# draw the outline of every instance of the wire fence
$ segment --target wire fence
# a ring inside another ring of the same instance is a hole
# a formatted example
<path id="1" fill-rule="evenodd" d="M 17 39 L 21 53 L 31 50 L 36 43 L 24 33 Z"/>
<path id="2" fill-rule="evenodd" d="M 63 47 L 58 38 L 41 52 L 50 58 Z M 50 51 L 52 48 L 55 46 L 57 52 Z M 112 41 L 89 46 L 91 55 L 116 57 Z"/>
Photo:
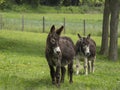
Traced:
<path id="1" fill-rule="evenodd" d="M 45 17 L 44 16 L 38 19 L 39 20 L 29 19 L 25 18 L 24 15 L 20 15 L 22 16 L 19 18 L 13 18 L 5 17 L 1 15 L 0 16 L 0 30 L 9 30 L 24 31 L 35 32 L 44 33 L 48 33 L 50 29 L 53 24 L 57 27 L 61 27 L 59 26 L 64 25 L 64 33 L 71 34 L 81 33 L 85 35 L 89 33 L 91 33 L 93 35 L 98 35 L 98 36 L 102 35 L 102 20 L 82 20 L 84 19 L 80 20 L 82 19 L 78 20 L 67 20 L 66 16 L 65 18 L 61 18 L 61 20 L 57 21 L 59 20 L 52 20 Z M 118 30 L 119 36 L 120 34 L 120 24 L 119 22 Z"/>

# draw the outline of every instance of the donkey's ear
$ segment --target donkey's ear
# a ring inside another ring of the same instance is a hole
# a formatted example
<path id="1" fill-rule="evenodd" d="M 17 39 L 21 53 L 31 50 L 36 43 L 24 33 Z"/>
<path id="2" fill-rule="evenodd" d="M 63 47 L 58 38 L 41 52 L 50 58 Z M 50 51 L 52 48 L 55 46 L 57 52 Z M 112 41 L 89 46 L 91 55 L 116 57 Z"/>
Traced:
<path id="1" fill-rule="evenodd" d="M 65 26 L 61 26 L 57 31 L 56 29 L 56 33 L 59 35 L 60 35 L 64 27 Z"/>
<path id="2" fill-rule="evenodd" d="M 82 44 L 83 41 L 83 38 L 81 37 L 79 33 L 77 34 Z"/>
<path id="3" fill-rule="evenodd" d="M 82 38 L 78 32 L 77 36 L 78 34 L 79 39 Z"/>
<path id="4" fill-rule="evenodd" d="M 50 30 L 51 34 L 54 30 L 55 32 L 55 26 L 53 24 Z"/>
<path id="5" fill-rule="evenodd" d="M 87 38 L 88 40 L 91 36 L 91 34 L 88 34 Z"/>

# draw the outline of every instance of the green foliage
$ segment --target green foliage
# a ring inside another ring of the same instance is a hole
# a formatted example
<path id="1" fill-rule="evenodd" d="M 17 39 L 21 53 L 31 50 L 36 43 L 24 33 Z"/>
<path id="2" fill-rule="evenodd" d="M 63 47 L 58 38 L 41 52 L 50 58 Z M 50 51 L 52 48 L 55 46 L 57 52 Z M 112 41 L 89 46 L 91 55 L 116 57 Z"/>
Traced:
<path id="1" fill-rule="evenodd" d="M 48 5 L 55 6 L 60 5 L 61 0 L 46 0 L 45 3 L 46 1 L 46 5 Z"/>
<path id="2" fill-rule="evenodd" d="M 34 9 L 38 8 L 38 7 L 43 5 L 52 6 L 61 6 L 59 7 L 64 6 L 82 6 L 86 5 L 91 7 L 92 6 L 99 7 L 103 6 L 104 1 L 99 0 L 95 0 L 94 2 L 91 0 L 79 0 L 81 1 L 77 0 L 0 0 L 0 9 L 3 10 L 5 9 L 12 10 L 13 8 L 12 9 L 13 5 L 20 6 L 24 5 L 28 5 Z"/>
<path id="3" fill-rule="evenodd" d="M 93 74 L 89 74 L 88 76 L 84 76 L 83 74 L 78 75 L 77 77 L 74 72 L 73 80 L 74 80 L 73 84 L 69 84 L 68 78 L 66 74 L 65 81 L 65 83 L 61 84 L 60 88 L 55 87 L 57 86 L 52 85 L 50 76 L 49 72 L 49 68 L 47 62 L 45 58 L 45 53 L 44 55 L 46 40 L 47 34 L 43 33 L 31 33 L 27 32 L 11 31 L 1 30 L 0 33 L 0 89 L 3 90 L 119 90 L 120 86 L 120 61 L 117 62 L 112 62 L 107 60 L 106 57 L 97 54 L 97 58 L 95 64 L 95 73 Z M 101 37 L 97 37 L 91 36 L 96 42 L 97 46 L 97 53 L 99 49 Z M 74 42 L 75 43 L 78 39 L 77 35 L 74 35 L 69 34 L 65 35 L 71 37 Z M 119 39 L 119 48 L 120 46 L 120 37 Z M 120 47 L 119 49 L 119 55 L 120 53 Z M 119 59 L 120 60 L 120 56 Z"/>
<path id="4" fill-rule="evenodd" d="M 24 12 L 32 13 L 30 12 L 35 13 L 92 13 L 93 12 L 98 13 L 102 13 L 103 11 L 103 7 L 89 7 L 88 5 L 76 6 L 66 6 L 68 7 L 64 6 L 43 6 L 39 5 L 38 7 L 34 8 L 29 5 L 25 4 L 21 5 L 17 5 L 13 4 L 12 6 L 8 4 L 7 3 L 6 8 L 2 8 L 0 10 L 4 11 L 5 12 L 9 12 L 7 11 L 12 12 L 21 12 L 26 13 Z M 3 6 L 4 7 L 4 3 Z M 0 6 L 2 7 L 2 5 Z"/>
<path id="5" fill-rule="evenodd" d="M 11 10 L 11 6 L 13 5 L 13 0 L 1 0 L 0 6 L 0 10 L 5 10 L 6 9 Z"/>
<path id="6" fill-rule="evenodd" d="M 4 0 L 0 0 L 0 5 L 6 1 Z"/>

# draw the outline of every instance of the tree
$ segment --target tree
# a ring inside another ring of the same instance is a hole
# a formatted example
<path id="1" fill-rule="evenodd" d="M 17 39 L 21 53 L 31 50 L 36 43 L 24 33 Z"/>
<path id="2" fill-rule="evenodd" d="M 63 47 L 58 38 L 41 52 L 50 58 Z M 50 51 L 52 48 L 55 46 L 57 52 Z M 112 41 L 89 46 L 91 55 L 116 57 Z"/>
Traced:
<path id="1" fill-rule="evenodd" d="M 0 4 L 4 3 L 6 1 L 4 0 L 0 0 Z"/>
<path id="2" fill-rule="evenodd" d="M 105 55 L 108 53 L 108 33 L 109 29 L 108 31 L 109 27 L 109 17 L 110 15 L 109 2 L 110 4 L 109 0 L 105 0 L 104 9 L 103 19 L 102 32 L 102 40 L 101 47 L 100 54 Z"/>
<path id="3" fill-rule="evenodd" d="M 6 8 L 7 9 L 11 9 L 11 6 L 10 6 L 13 2 L 14 4 L 14 0 L 0 0 L 0 9 L 4 10 Z"/>
<path id="4" fill-rule="evenodd" d="M 109 58 L 110 60 L 114 60 L 114 61 L 118 59 L 118 29 L 119 15 L 120 1 L 118 0 L 111 0 L 110 3 L 110 10 L 111 14 L 110 27 L 110 39 L 109 54 Z"/>
<path id="5" fill-rule="evenodd" d="M 71 0 L 63 0 L 63 5 L 68 6 L 72 5 L 71 4 Z"/>
<path id="6" fill-rule="evenodd" d="M 46 4 L 48 5 L 55 6 L 59 5 L 61 0 L 46 0 Z"/>
<path id="7" fill-rule="evenodd" d="M 102 38 L 101 49 L 100 53 L 103 54 L 107 54 L 108 50 L 108 33 L 109 19 L 110 14 L 111 14 L 110 23 L 110 39 L 109 46 L 110 44 L 109 49 L 109 54 L 108 58 L 111 60 L 115 60 L 114 61 L 118 59 L 118 27 L 119 15 L 120 1 L 120 0 L 113 0 L 115 1 L 111 0 L 105 0 L 104 14 L 103 17 L 103 27 Z"/>
<path id="8" fill-rule="evenodd" d="M 80 5 L 79 4 L 79 0 L 71 0 L 71 5 L 76 6 Z"/>

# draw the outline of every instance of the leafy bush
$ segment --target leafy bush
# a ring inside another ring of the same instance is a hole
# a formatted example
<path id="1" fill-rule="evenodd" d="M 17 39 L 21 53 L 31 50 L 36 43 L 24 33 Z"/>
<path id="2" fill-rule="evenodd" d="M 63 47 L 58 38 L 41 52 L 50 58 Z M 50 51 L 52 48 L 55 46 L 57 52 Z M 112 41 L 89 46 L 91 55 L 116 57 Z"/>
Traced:
<path id="1" fill-rule="evenodd" d="M 6 1 L 8 0 L 0 0 L 0 9 L 3 10 L 7 9 L 11 9 L 11 2 L 8 1 L 10 0 Z"/>

